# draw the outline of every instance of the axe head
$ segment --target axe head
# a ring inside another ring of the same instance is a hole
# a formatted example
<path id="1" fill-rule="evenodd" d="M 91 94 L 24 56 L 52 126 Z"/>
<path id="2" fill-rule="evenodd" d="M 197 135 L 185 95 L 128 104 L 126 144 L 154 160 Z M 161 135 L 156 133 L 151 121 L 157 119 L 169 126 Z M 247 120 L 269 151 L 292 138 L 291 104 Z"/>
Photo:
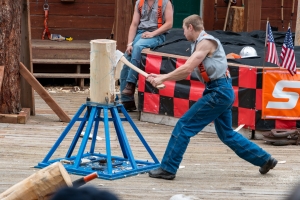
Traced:
<path id="1" fill-rule="evenodd" d="M 121 51 L 117 50 L 116 49 L 115 56 L 115 63 L 114 67 L 116 67 L 116 66 L 119 61 L 124 55 Z"/>

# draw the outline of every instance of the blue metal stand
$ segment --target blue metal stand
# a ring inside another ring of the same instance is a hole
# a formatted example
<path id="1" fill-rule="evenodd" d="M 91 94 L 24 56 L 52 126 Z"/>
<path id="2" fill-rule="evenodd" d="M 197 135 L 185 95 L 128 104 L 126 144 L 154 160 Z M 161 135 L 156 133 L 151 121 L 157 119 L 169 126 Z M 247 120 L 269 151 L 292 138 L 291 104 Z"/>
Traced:
<path id="1" fill-rule="evenodd" d="M 137 128 L 122 104 L 100 104 L 88 101 L 82 105 L 72 119 L 53 146 L 45 157 L 42 162 L 38 163 L 37 168 L 42 168 L 52 164 L 53 163 L 59 161 L 63 164 L 67 171 L 71 173 L 85 176 L 96 171 L 98 174 L 99 178 L 107 179 L 110 180 L 122 178 L 146 172 L 152 169 L 158 168 L 160 164 L 158 160 L 145 140 Z M 131 126 L 146 149 L 154 161 L 142 160 L 135 160 L 127 138 L 124 129 L 122 125 L 122 121 L 126 121 L 129 122 Z M 77 130 L 67 153 L 65 157 L 51 160 L 49 160 L 62 142 L 73 126 L 77 121 L 81 122 Z M 109 123 L 109 121 L 113 122 L 122 153 L 124 157 L 115 156 L 111 155 Z M 104 124 L 106 150 L 106 154 L 95 153 L 95 147 L 99 124 L 102 120 Z M 86 124 L 88 121 L 77 155 L 72 156 L 73 151 Z M 92 129 L 93 127 L 93 135 L 91 140 L 91 144 L 89 152 L 84 153 Z M 122 112 L 125 118 L 121 118 L 118 112 L 118 108 Z M 84 110 L 86 110 L 84 117 L 80 117 Z M 109 118 L 109 110 L 112 116 Z M 103 113 L 103 117 L 101 117 L 101 112 Z"/>

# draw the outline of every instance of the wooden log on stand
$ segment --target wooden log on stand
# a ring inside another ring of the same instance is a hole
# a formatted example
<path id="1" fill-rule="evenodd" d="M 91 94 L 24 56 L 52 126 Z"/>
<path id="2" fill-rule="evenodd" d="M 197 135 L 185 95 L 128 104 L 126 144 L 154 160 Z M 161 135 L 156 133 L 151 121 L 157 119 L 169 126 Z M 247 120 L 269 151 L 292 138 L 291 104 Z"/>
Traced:
<path id="1" fill-rule="evenodd" d="M 90 101 L 104 104 L 113 103 L 115 98 L 115 82 L 114 73 L 115 59 L 116 45 L 116 41 L 112 40 L 103 39 L 91 40 L 90 69 Z"/>

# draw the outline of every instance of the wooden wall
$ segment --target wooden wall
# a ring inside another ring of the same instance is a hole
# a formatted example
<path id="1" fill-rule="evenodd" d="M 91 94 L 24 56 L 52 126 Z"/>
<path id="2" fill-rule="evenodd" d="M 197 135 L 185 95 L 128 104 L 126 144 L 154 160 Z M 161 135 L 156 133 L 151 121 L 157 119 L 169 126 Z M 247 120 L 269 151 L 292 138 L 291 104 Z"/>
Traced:
<path id="1" fill-rule="evenodd" d="M 269 17 L 269 20 L 272 27 L 278 27 L 278 31 L 287 31 L 288 25 L 290 21 L 291 17 L 292 7 L 293 0 L 284 0 L 283 11 L 283 17 L 284 21 L 283 22 L 284 28 L 282 28 L 281 15 L 281 0 L 262 0 L 261 19 L 261 30 L 265 30 L 267 18 Z M 295 0 L 294 14 L 293 15 L 291 27 L 293 33 L 295 30 L 297 11 L 298 0 Z"/>
<path id="2" fill-rule="evenodd" d="M 293 0 L 284 0 L 283 10 L 283 14 L 284 22 L 283 20 L 284 29 L 282 28 L 281 15 L 281 0 L 261 0 L 261 10 L 250 10 L 250 14 L 251 12 L 255 13 L 261 11 L 261 19 L 260 24 L 261 22 L 260 30 L 265 30 L 267 17 L 269 17 L 270 24 L 274 27 L 278 27 L 278 31 L 286 31 L 289 22 L 291 17 L 292 7 Z M 216 12 L 217 12 L 217 17 L 216 19 L 214 8 L 214 0 L 203 0 L 203 13 L 204 25 L 207 30 L 223 30 L 228 3 L 227 5 L 223 0 L 218 0 Z M 292 30 L 294 33 L 295 29 L 297 10 L 298 0 L 295 0 L 294 12 L 292 20 Z M 242 0 L 236 0 L 237 4 L 232 4 L 232 6 L 242 6 Z M 246 5 L 246 1 L 252 1 L 250 0 L 244 0 Z"/>
<path id="3" fill-rule="evenodd" d="M 70 36 L 74 38 L 74 40 L 87 40 L 109 38 L 111 34 L 114 20 L 115 2 L 114 0 L 76 0 L 73 2 L 63 2 L 60 0 L 48 0 L 49 8 L 48 26 L 49 26 L 50 33 L 57 34 L 64 36 Z M 31 27 L 32 39 L 41 39 L 44 28 L 44 13 L 43 6 L 45 2 L 44 0 L 30 0 L 31 22 Z"/>

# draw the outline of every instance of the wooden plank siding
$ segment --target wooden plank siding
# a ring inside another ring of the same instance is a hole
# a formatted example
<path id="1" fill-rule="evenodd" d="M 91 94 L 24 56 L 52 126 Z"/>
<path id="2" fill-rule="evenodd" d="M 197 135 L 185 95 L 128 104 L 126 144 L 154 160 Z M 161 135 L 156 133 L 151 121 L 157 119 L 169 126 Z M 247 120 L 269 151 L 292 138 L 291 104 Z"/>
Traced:
<path id="1" fill-rule="evenodd" d="M 265 30 L 266 28 L 266 23 L 268 16 L 271 26 L 276 27 L 278 27 L 278 31 L 287 31 L 288 25 L 290 22 L 292 10 L 292 5 L 293 1 L 291 0 L 286 0 L 284 1 L 283 10 L 283 18 L 284 18 L 283 22 L 284 28 L 282 28 L 281 15 L 281 0 L 274 0 L 270 1 L 262 1 L 261 18 L 261 30 Z M 297 15 L 297 10 L 298 0 L 295 0 L 294 14 L 293 15 L 291 27 L 292 32 L 295 32 L 296 19 Z"/>
<path id="2" fill-rule="evenodd" d="M 114 21 L 114 17 L 115 3 L 113 0 L 77 0 L 71 3 L 64 3 L 59 0 L 51 0 L 53 1 L 48 1 L 49 7 L 48 25 L 50 33 L 57 34 L 64 36 L 69 36 L 74 38 L 74 40 L 87 40 L 108 38 L 111 33 Z M 43 9 L 44 1 L 40 1 L 30 0 L 31 20 L 31 25 L 32 39 L 40 39 L 42 35 L 44 28 L 44 11 Z"/>
<path id="3" fill-rule="evenodd" d="M 263 0 L 261 8 L 261 23 L 260 30 L 265 30 L 267 17 L 269 17 L 270 24 L 274 27 L 278 27 L 278 31 L 287 31 L 288 24 L 290 21 L 292 9 L 292 5 L 293 1 L 291 0 L 285 0 L 283 7 L 284 25 L 284 29 L 282 28 L 281 15 L 281 0 Z M 217 21 L 216 19 L 214 9 L 214 1 L 210 0 L 203 0 L 203 15 L 204 25 L 206 30 L 223 30 L 227 8 L 227 4 L 222 0 L 218 0 L 217 5 Z M 298 0 L 295 0 L 294 12 L 292 20 L 292 32 L 296 31 L 295 30 L 297 11 Z M 232 6 L 242 6 L 242 0 L 237 0 L 237 4 L 232 4 Z M 246 5 L 246 1 L 250 0 L 244 0 Z"/>

